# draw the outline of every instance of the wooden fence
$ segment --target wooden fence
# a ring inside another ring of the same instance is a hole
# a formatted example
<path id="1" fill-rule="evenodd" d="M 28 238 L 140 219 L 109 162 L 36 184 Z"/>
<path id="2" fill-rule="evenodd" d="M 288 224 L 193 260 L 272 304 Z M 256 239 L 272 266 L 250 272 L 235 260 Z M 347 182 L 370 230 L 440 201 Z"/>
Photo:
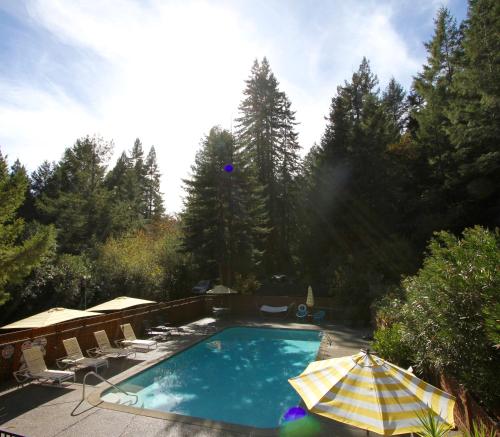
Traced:
<path id="1" fill-rule="evenodd" d="M 500 424 L 494 420 L 478 402 L 474 398 L 467 389 L 451 376 L 442 373 L 433 376 L 439 388 L 456 397 L 456 402 L 454 412 L 455 423 L 459 429 L 464 430 L 472 431 L 474 422 L 485 427 L 490 432 L 494 432 L 496 436 L 500 436 Z"/>
<path id="2" fill-rule="evenodd" d="M 56 359 L 66 355 L 61 340 L 76 336 L 83 351 L 96 346 L 93 332 L 105 329 L 111 342 L 117 339 L 123 338 L 120 328 L 120 324 L 131 323 L 138 335 L 143 333 L 145 320 L 154 323 L 168 322 L 174 324 L 186 323 L 197 319 L 209 314 L 210 309 L 204 297 L 200 296 L 144 306 L 136 308 L 66 322 L 42 328 L 10 332 L 0 335 L 0 381 L 12 378 L 12 372 L 18 370 L 22 363 L 22 350 L 33 345 L 40 345 L 45 355 L 45 359 L 48 366 L 54 366 Z"/>

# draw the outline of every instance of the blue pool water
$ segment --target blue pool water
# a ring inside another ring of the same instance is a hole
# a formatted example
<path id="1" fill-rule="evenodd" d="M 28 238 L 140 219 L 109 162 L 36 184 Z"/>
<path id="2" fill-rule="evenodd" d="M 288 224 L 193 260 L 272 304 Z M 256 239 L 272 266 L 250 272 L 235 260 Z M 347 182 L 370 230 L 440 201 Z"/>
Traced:
<path id="1" fill-rule="evenodd" d="M 140 396 L 136 407 L 157 410 L 225 422 L 264 428 L 277 427 L 283 414 L 291 407 L 299 403 L 299 397 L 287 380 L 301 373 L 310 362 L 315 360 L 321 339 L 319 331 L 235 327 L 226 329 L 132 377 L 120 383 L 119 387 Z M 111 388 L 100 397 L 109 402 L 125 402 L 124 396 Z"/>

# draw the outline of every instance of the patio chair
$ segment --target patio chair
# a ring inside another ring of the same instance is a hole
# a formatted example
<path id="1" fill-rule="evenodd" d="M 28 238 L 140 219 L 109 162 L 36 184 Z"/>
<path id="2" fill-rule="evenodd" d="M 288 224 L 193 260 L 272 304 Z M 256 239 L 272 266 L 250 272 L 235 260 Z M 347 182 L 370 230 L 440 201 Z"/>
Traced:
<path id="1" fill-rule="evenodd" d="M 57 370 L 51 370 L 47 368 L 41 349 L 39 347 L 33 346 L 33 347 L 23 350 L 23 356 L 26 364 L 26 368 L 15 372 L 13 372 L 15 378 L 17 382 L 22 383 L 26 382 L 29 380 L 37 380 L 41 382 L 49 382 L 56 383 L 60 385 L 65 381 L 72 379 L 75 383 L 75 372 L 71 371 Z"/>
<path id="2" fill-rule="evenodd" d="M 313 320 L 315 324 L 321 324 L 323 321 L 325 317 L 326 313 L 324 310 L 319 310 L 313 314 Z"/>
<path id="3" fill-rule="evenodd" d="M 133 349 L 126 347 L 112 347 L 110 343 L 109 339 L 105 331 L 103 330 L 94 332 L 94 336 L 98 345 L 97 347 L 87 350 L 88 354 L 94 357 L 99 356 L 106 356 L 116 358 L 127 358 L 133 354 L 135 358 L 136 353 Z"/>
<path id="4" fill-rule="evenodd" d="M 283 315 L 283 318 L 286 318 L 293 307 L 295 303 L 293 303 L 287 306 L 279 306 L 261 305 L 259 309 L 260 314 L 262 317 L 274 315 Z"/>
<path id="5" fill-rule="evenodd" d="M 67 354 L 67 356 L 60 358 L 56 360 L 58 367 L 63 368 L 71 367 L 80 369 L 89 368 L 93 368 L 97 372 L 99 367 L 110 367 L 107 358 L 103 357 L 95 357 L 93 358 L 85 357 L 82 352 L 77 339 L 75 337 L 63 340 L 63 345 Z"/>
<path id="6" fill-rule="evenodd" d="M 137 339 L 130 323 L 125 323 L 127 324 L 120 325 L 125 338 L 124 340 L 119 340 L 119 343 L 124 346 L 130 346 L 134 348 L 144 349 L 149 350 L 157 348 L 157 340 L 149 340 Z"/>

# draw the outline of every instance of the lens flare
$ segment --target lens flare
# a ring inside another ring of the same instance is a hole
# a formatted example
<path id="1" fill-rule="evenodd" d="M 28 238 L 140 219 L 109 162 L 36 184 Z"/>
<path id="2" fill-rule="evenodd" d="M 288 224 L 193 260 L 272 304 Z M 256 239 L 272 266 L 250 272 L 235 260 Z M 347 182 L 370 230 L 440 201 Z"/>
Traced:
<path id="1" fill-rule="evenodd" d="M 286 422 L 288 422 L 296 420 L 301 419 L 307 415 L 306 411 L 302 408 L 298 406 L 293 406 L 295 407 L 292 407 L 284 414 L 283 419 Z"/>
<path id="2" fill-rule="evenodd" d="M 233 169 L 233 165 L 229 164 L 228 164 L 224 166 L 224 170 L 229 173 L 231 173 L 232 172 L 234 168 Z"/>
<path id="3" fill-rule="evenodd" d="M 314 417 L 308 415 L 293 421 L 283 423 L 280 428 L 279 437 L 319 437 L 322 431 L 322 427 L 319 421 Z"/>

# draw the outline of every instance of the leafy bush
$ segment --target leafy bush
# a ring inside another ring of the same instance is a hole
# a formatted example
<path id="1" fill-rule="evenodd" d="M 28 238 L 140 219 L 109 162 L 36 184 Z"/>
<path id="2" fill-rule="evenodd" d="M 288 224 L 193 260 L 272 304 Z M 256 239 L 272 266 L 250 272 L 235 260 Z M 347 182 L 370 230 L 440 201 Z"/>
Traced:
<path id="1" fill-rule="evenodd" d="M 244 276 L 239 273 L 235 273 L 235 282 L 234 289 L 243 294 L 253 294 L 260 288 L 261 284 L 257 279 L 255 275 L 251 274 Z"/>
<path id="2" fill-rule="evenodd" d="M 456 376 L 458 380 L 491 406 L 498 405 L 498 384 L 499 352 L 493 346 L 498 340 L 498 327 L 491 329 L 500 318 L 498 298 L 500 287 L 500 241 L 498 233 L 491 232 L 479 227 L 464 230 L 462 240 L 446 232 L 437 233 L 429 246 L 429 254 L 424 261 L 424 265 L 416 275 L 405 279 L 402 283 L 407 302 L 402 309 L 402 317 L 406 339 L 414 347 L 417 364 L 420 368 L 432 368 L 445 370 Z"/>
<path id="3" fill-rule="evenodd" d="M 51 307 L 83 308 L 86 292 L 87 301 L 91 300 L 94 287 L 92 283 L 92 263 L 86 255 L 76 255 L 64 254 L 57 256 L 54 251 L 43 258 L 40 265 L 31 272 L 22 285 L 13 290 L 14 299 L 6 304 L 3 310 L 8 318 L 13 320 L 45 310 Z"/>
<path id="4" fill-rule="evenodd" d="M 375 313 L 375 326 L 378 328 L 384 328 L 389 327 L 393 324 L 401 320 L 401 311 L 403 304 L 402 298 L 398 296 L 394 295 L 394 292 L 384 296 L 376 301 L 372 305 L 372 309 Z"/>
<path id="5" fill-rule="evenodd" d="M 188 290 L 191 282 L 189 256 L 179 253 L 180 237 L 180 228 L 174 219 L 165 219 L 155 223 L 144 229 L 132 232 L 118 238 L 110 238 L 101 246 L 96 263 L 96 273 L 101 291 L 101 297 L 112 297 L 122 295 L 130 295 L 158 300 L 165 300 L 182 295 L 182 292 Z"/>
<path id="6" fill-rule="evenodd" d="M 404 331 L 404 326 L 400 323 L 395 323 L 391 325 L 383 328 L 376 329 L 374 336 L 374 342 L 373 346 L 380 356 L 388 361 L 393 363 L 401 367 L 406 368 L 413 364 L 413 351 L 409 344 L 403 339 Z"/>
<path id="7" fill-rule="evenodd" d="M 492 429 L 488 430 L 488 429 L 483 423 L 479 423 L 475 421 L 474 420 L 472 430 L 470 430 L 464 434 L 463 433 L 464 437 L 495 437 L 496 433 L 494 429 Z"/>

